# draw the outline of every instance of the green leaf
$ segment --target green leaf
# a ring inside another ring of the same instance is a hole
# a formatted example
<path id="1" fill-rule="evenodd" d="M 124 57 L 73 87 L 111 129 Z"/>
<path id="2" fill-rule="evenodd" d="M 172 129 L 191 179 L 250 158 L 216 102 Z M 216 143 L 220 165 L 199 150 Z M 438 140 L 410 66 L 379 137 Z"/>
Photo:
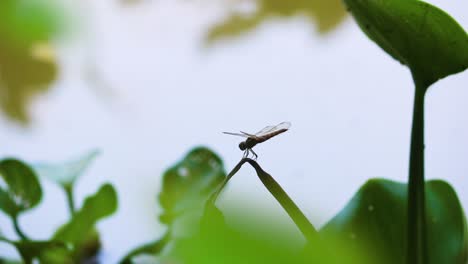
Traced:
<path id="1" fill-rule="evenodd" d="M 94 150 L 76 159 L 65 162 L 58 164 L 46 164 L 44 163 L 32 165 L 37 174 L 41 177 L 49 179 L 65 187 L 72 186 L 75 182 L 85 171 L 91 164 L 99 154 L 100 151 Z"/>
<path id="2" fill-rule="evenodd" d="M 42 189 L 34 171 L 26 164 L 21 161 L 13 159 L 7 159 L 0 161 L 0 209 L 10 216 L 14 218 L 21 212 L 31 209 L 38 205 L 42 197 Z"/>
<path id="3" fill-rule="evenodd" d="M 87 197 L 82 208 L 74 214 L 73 218 L 66 224 L 58 230 L 54 236 L 54 240 L 57 240 L 73 244 L 77 249 L 95 233 L 95 224 L 101 219 L 111 215 L 117 210 L 117 204 L 118 204 L 116 191 L 113 186 L 109 184 L 104 184 L 95 195 Z"/>
<path id="4" fill-rule="evenodd" d="M 167 232 L 162 238 L 157 240 L 153 241 L 134 249 L 123 258 L 119 263 L 122 264 L 130 264 L 134 263 L 132 259 L 137 256 L 146 255 L 159 255 L 165 247 L 169 242 L 171 238 L 169 232 Z"/>
<path id="5" fill-rule="evenodd" d="M 314 247 L 302 249 L 303 242 L 296 236 L 290 235 L 292 231 L 269 214 L 265 215 L 259 210 L 255 212 L 242 212 L 230 213 L 229 225 L 224 221 L 224 217 L 221 211 L 213 206 L 208 209 L 202 220 L 202 227 L 197 235 L 176 241 L 161 258 L 162 263 L 211 264 L 221 263 L 226 264 L 248 263 L 291 264 L 309 264 L 313 263 L 328 264 L 362 264 L 379 263 L 370 261 L 363 250 L 350 250 L 348 245 L 338 239 L 324 238 Z M 238 204 L 233 207 L 242 208 L 242 204 Z"/>
<path id="6" fill-rule="evenodd" d="M 160 217 L 161 221 L 170 227 L 163 237 L 147 244 L 141 246 L 131 251 L 122 259 L 120 263 L 133 263 L 132 258 L 143 255 L 159 255 L 169 242 L 177 241 L 181 238 L 189 236 L 195 231 L 199 230 L 200 221 L 203 215 L 205 203 L 209 196 L 216 191 L 217 188 L 226 177 L 222 161 L 216 154 L 207 148 L 201 147 L 197 147 L 192 150 L 180 161 L 164 173 L 162 181 L 162 189 L 159 195 L 159 201 L 163 209 L 163 212 Z"/>
<path id="7" fill-rule="evenodd" d="M 226 174 L 221 160 L 217 155 L 207 148 L 199 147 L 194 149 L 189 153 L 179 162 L 174 166 L 166 171 L 163 176 L 162 190 L 159 196 L 159 201 L 163 209 L 163 213 L 160 217 L 161 221 L 166 224 L 172 224 L 175 218 L 185 213 L 192 211 L 196 211 L 200 212 L 208 196 L 215 191 L 217 186 L 222 182 Z"/>
<path id="8" fill-rule="evenodd" d="M 414 0 L 344 0 L 345 3 L 361 28 L 371 40 L 375 42 L 391 56 L 409 67 L 416 82 L 421 83 L 425 89 L 438 80 L 445 77 L 465 70 L 468 66 L 468 35 L 460 25 L 451 17 L 443 11 L 425 2 Z"/>
<path id="9" fill-rule="evenodd" d="M 40 259 L 40 263 L 57 264 L 69 264 L 74 263 L 70 256 L 70 252 L 65 244 L 61 242 L 57 241 L 19 241 L 17 242 L 13 242 L 14 247 L 15 246 L 25 262 L 30 264 L 33 259 Z"/>
<path id="10" fill-rule="evenodd" d="M 29 45 L 19 45 L 6 41 L 0 33 L 0 70 L 1 81 L 0 82 L 0 109 L 11 119 L 26 124 L 29 120 L 28 106 L 37 95 L 48 90 L 58 75 L 58 67 L 55 58 L 47 58 L 39 53 L 48 53 L 43 51 L 52 48 L 48 48 L 44 45 L 33 44 Z"/>
<path id="11" fill-rule="evenodd" d="M 404 184 L 382 179 L 374 179 L 368 181 L 358 192 L 340 213 L 331 220 L 322 230 L 322 234 L 338 234 L 347 240 L 350 247 L 357 245 L 369 247 L 369 253 L 380 259 L 382 264 L 406 264 L 406 252 L 407 200 L 407 184 Z M 466 220 L 463 210 L 455 192 L 448 183 L 439 180 L 427 181 L 425 188 L 426 196 L 426 204 L 429 260 L 431 264 L 442 264 L 446 263 L 457 264 L 465 264 L 468 259 L 468 232 Z"/>
<path id="12" fill-rule="evenodd" d="M 2 17 L 2 22 L 0 26 L 0 35 L 4 34 L 8 37 L 13 39 L 18 42 L 27 42 L 49 40 L 61 31 L 62 31 L 63 21 L 62 13 L 63 14 L 51 0 L 36 0 L 32 1 L 18 0 L 2 0 L 0 3 L 0 17 Z"/>

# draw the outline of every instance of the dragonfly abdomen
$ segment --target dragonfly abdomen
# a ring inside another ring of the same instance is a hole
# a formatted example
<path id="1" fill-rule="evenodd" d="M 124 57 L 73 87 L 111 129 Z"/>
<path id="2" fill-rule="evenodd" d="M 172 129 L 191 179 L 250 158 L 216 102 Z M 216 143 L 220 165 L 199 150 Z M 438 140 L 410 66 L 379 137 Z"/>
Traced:
<path id="1" fill-rule="evenodd" d="M 286 132 L 289 129 L 281 129 L 279 130 L 274 132 L 258 137 L 257 136 L 257 140 L 258 142 L 256 143 L 260 143 L 265 141 L 279 134 Z"/>

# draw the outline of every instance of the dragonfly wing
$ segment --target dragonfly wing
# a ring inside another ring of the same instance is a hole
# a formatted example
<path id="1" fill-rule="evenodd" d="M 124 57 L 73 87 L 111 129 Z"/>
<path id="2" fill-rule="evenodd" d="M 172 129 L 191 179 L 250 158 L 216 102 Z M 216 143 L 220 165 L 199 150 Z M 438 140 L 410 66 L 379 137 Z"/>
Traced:
<path id="1" fill-rule="evenodd" d="M 240 130 L 241 133 L 248 137 L 255 137 L 256 135 L 251 134 L 241 131 Z"/>
<path id="2" fill-rule="evenodd" d="M 281 130 L 284 131 L 288 130 L 290 128 L 291 124 L 290 122 L 283 122 L 275 126 L 268 126 L 264 128 L 255 134 L 255 136 L 260 137 L 270 134 L 274 133 Z"/>
<path id="3" fill-rule="evenodd" d="M 249 137 L 248 135 L 244 134 L 237 133 L 227 132 L 222 132 L 225 134 L 237 136 L 244 137 L 246 138 Z"/>

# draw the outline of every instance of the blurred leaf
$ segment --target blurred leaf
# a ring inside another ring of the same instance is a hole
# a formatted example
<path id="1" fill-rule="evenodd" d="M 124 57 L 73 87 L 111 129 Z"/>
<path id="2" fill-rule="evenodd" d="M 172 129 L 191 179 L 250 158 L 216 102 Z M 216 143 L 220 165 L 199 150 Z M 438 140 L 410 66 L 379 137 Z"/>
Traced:
<path id="1" fill-rule="evenodd" d="M 23 264 L 23 262 L 18 260 L 13 260 L 7 259 L 0 257 L 0 264 Z"/>
<path id="2" fill-rule="evenodd" d="M 168 243 L 170 241 L 171 237 L 169 232 L 167 232 L 162 238 L 148 243 L 144 245 L 140 246 L 129 253 L 118 263 L 123 264 L 130 264 L 134 263 L 132 259 L 137 256 L 146 255 L 159 255 Z"/>
<path id="3" fill-rule="evenodd" d="M 207 42 L 210 43 L 228 37 L 236 37 L 245 34 L 261 25 L 263 23 L 274 18 L 288 18 L 296 16 L 304 16 L 317 26 L 319 33 L 326 33 L 332 30 L 340 24 L 346 16 L 346 12 L 340 0 L 292 0 L 288 1 L 282 0 L 236 0 L 241 5 L 249 5 L 249 9 L 255 9 L 247 12 L 236 11 L 232 11 L 230 16 L 224 21 L 211 28 L 207 37 Z"/>
<path id="4" fill-rule="evenodd" d="M 347 6 L 366 35 L 394 58 L 410 68 L 414 79 L 426 89 L 433 83 L 442 78 L 465 70 L 468 66 L 468 35 L 460 25 L 451 17 L 443 11 L 427 3 L 420 1 L 396 0 L 344 0 Z"/>
<path id="5" fill-rule="evenodd" d="M 49 40 L 61 32 L 64 20 L 61 16 L 63 13 L 58 8 L 58 4 L 50 0 L 2 0 L 0 3 L 0 17 L 2 17 L 2 22 L 0 25 L 0 34 L 20 43 L 32 43 L 32 42 Z"/>
<path id="6" fill-rule="evenodd" d="M 368 181 L 357 193 L 341 212 L 330 221 L 322 230 L 322 234 L 337 234 L 347 240 L 350 247 L 358 245 L 363 245 L 369 248 L 369 253 L 379 256 L 382 264 L 406 264 L 406 246 L 407 204 L 407 185 L 382 179 L 374 179 Z M 425 188 L 426 194 L 426 212 L 427 216 L 429 260 L 431 264 L 442 264 L 446 263 L 459 264 L 467 264 L 468 256 L 468 233 L 467 225 L 463 210 L 455 192 L 448 183 L 439 180 L 427 181 Z"/>
<path id="7" fill-rule="evenodd" d="M 18 160 L 12 159 L 5 159 L 0 162 L 0 209 L 13 218 L 16 218 L 19 213 L 33 208 L 38 205 L 42 197 L 42 190 L 38 180 L 33 170 L 26 164 Z"/>
<path id="8" fill-rule="evenodd" d="M 251 264 L 263 263 L 276 264 L 308 264 L 312 263 L 331 264 L 371 264 L 366 256 L 367 251 L 351 251 L 347 244 L 341 243 L 338 239 L 325 238 L 314 248 L 307 248 L 303 251 L 298 237 L 292 237 L 289 230 L 283 224 L 276 222 L 274 217 L 261 215 L 261 210 L 255 213 L 248 213 L 242 212 L 230 216 L 230 222 L 237 228 L 232 228 L 227 225 L 220 210 L 213 206 L 205 215 L 202 222 L 204 226 L 196 236 L 178 241 L 171 249 L 166 256 L 162 256 L 162 263 L 207 264 L 236 264 L 240 263 Z M 271 219 L 266 222 L 260 222 L 255 219 Z M 266 237 L 264 232 L 266 225 L 269 231 Z M 242 208 L 242 204 L 234 207 Z"/>
<path id="9" fill-rule="evenodd" d="M 166 224 L 172 224 L 175 218 L 185 213 L 192 211 L 201 212 L 207 198 L 223 180 L 226 174 L 221 160 L 217 155 L 207 148 L 199 147 L 194 149 L 182 160 L 164 173 L 162 181 L 162 190 L 159 196 L 159 201 L 163 209 L 163 213 L 160 217 L 161 221 Z"/>
<path id="10" fill-rule="evenodd" d="M 109 184 L 105 184 L 99 189 L 97 193 L 87 198 L 86 199 L 83 206 L 79 211 L 75 213 L 70 221 L 59 229 L 54 236 L 53 239 L 72 244 L 74 246 L 75 254 L 80 256 L 86 253 L 95 253 L 96 249 L 100 247 L 99 236 L 95 229 L 95 227 L 98 221 L 113 214 L 117 209 L 118 204 L 116 191 L 113 186 Z"/>
<path id="11" fill-rule="evenodd" d="M 49 179 L 65 187 L 72 186 L 77 179 L 81 176 L 99 154 L 98 150 L 94 150 L 78 158 L 70 161 L 57 164 L 37 164 L 33 165 L 34 169 L 39 176 Z"/>
<path id="12" fill-rule="evenodd" d="M 61 242 L 55 241 L 20 241 L 12 243 L 15 246 L 25 262 L 30 264 L 33 259 L 40 259 L 40 263 L 59 264 L 74 263 L 70 256 L 70 253 L 65 244 Z"/>
<path id="13" fill-rule="evenodd" d="M 159 195 L 159 201 L 164 211 L 160 217 L 162 223 L 169 225 L 169 229 L 161 239 L 157 239 L 134 249 L 123 258 L 120 263 L 125 264 L 133 263 L 132 258 L 143 255 L 159 255 L 168 243 L 176 241 L 184 237 L 191 236 L 194 232 L 198 232 L 200 221 L 203 215 L 205 203 L 208 198 L 217 188 L 226 176 L 221 159 L 213 152 L 207 148 L 201 147 L 197 147 L 192 150 L 180 161 L 164 173 L 162 180 L 162 189 Z"/>
<path id="14" fill-rule="evenodd" d="M 25 123 L 29 121 L 29 116 L 27 112 L 27 107 L 34 96 L 46 90 L 56 78 L 57 72 L 56 59 L 50 55 L 52 49 L 48 43 L 60 32 L 63 20 L 59 16 L 64 12 L 59 12 L 50 0 L 0 0 L 0 16 L 3 20 L 0 24 L 0 107 L 5 114 L 13 120 Z"/>
<path id="15" fill-rule="evenodd" d="M 25 123 L 29 121 L 29 117 L 27 109 L 33 98 L 40 93 L 46 91 L 57 77 L 57 66 L 55 59 L 51 60 L 36 56 L 35 51 L 35 44 L 25 46 L 19 45 L 13 45 L 12 43 L 3 41 L 1 34 L 0 36 L 0 107 L 5 114 L 13 120 Z"/>

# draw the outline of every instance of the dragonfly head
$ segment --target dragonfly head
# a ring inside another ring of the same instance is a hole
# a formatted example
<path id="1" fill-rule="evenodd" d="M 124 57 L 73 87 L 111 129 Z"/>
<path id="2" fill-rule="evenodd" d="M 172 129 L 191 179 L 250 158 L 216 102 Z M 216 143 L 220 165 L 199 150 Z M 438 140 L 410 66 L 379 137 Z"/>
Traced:
<path id="1" fill-rule="evenodd" d="M 241 142 L 239 145 L 239 147 L 241 150 L 245 150 L 247 147 L 245 142 Z"/>

